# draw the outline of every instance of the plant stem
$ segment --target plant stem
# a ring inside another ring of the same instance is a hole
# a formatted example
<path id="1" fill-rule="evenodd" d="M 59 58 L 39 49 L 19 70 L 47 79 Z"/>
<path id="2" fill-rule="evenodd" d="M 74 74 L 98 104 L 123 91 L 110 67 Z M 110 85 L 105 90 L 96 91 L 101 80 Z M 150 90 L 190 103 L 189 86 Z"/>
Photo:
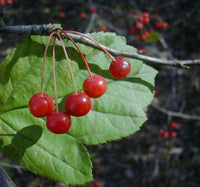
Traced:
<path id="1" fill-rule="evenodd" d="M 77 90 L 74 76 L 71 64 L 66 50 L 65 47 L 65 46 L 60 34 L 58 32 L 57 35 L 61 43 L 65 56 L 69 67 L 72 80 L 75 94 L 77 94 Z"/>
<path id="2" fill-rule="evenodd" d="M 56 41 L 56 36 L 54 35 L 53 50 L 53 78 L 54 92 L 55 97 L 56 109 L 56 113 L 59 113 L 58 103 L 57 94 L 56 77 L 55 74 L 55 55 Z"/>
<path id="3" fill-rule="evenodd" d="M 68 33 L 70 33 L 80 35 L 90 40 L 96 44 L 98 47 L 99 45 L 99 48 L 105 52 L 114 62 L 116 61 L 114 57 L 101 45 L 95 40 L 88 36 L 82 33 L 76 31 L 66 30 L 63 32 Z"/>
<path id="4" fill-rule="evenodd" d="M 85 64 L 85 65 L 90 77 L 92 78 L 90 79 L 93 79 L 91 71 L 89 66 L 83 54 L 80 49 L 76 43 L 71 37 L 72 36 L 70 36 L 63 30 L 60 31 L 63 33 L 70 41 L 71 39 L 71 41 L 77 49 L 83 60 Z"/>
<path id="5" fill-rule="evenodd" d="M 47 53 L 49 45 L 51 39 L 54 34 L 54 32 L 53 32 L 50 34 L 45 47 L 43 59 L 42 71 L 41 78 L 41 97 L 43 97 L 43 90 L 44 76 L 44 72 L 46 60 Z"/>

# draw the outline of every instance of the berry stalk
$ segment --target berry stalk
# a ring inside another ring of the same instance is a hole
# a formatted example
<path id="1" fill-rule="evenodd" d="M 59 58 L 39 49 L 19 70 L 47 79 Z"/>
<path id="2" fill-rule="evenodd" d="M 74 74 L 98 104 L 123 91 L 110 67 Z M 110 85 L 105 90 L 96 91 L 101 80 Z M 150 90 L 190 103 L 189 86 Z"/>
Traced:
<path id="1" fill-rule="evenodd" d="M 95 40 L 88 36 L 82 33 L 75 31 L 67 30 L 63 31 L 66 33 L 70 33 L 80 35 L 90 40 L 96 44 L 96 45 L 100 47 L 102 51 L 103 51 L 114 61 L 116 61 L 114 57 L 103 47 Z"/>
<path id="2" fill-rule="evenodd" d="M 69 38 L 70 41 L 71 39 L 71 41 L 77 49 L 83 60 L 85 64 L 85 65 L 90 77 L 92 78 L 90 79 L 93 79 L 91 71 L 87 62 L 83 54 L 80 49 L 76 43 L 71 37 L 72 36 L 70 36 L 63 30 L 60 31 L 65 35 L 65 36 Z"/>
<path id="3" fill-rule="evenodd" d="M 77 89 L 74 76 L 70 61 L 66 50 L 65 47 L 65 46 L 60 34 L 57 32 L 57 35 L 61 43 L 65 56 L 69 67 L 72 80 L 75 94 L 77 95 Z"/>
<path id="4" fill-rule="evenodd" d="M 41 92 L 41 97 L 43 97 L 43 90 L 44 76 L 44 71 L 46 60 L 47 53 L 50 41 L 52 37 L 55 33 L 53 32 L 50 34 L 45 47 L 43 59 L 42 71 L 41 78 L 41 90 L 40 94 Z"/>
<path id="5" fill-rule="evenodd" d="M 52 62 L 53 68 L 53 78 L 54 92 L 55 97 L 56 109 L 56 113 L 59 113 L 58 103 L 57 94 L 56 77 L 55 74 L 55 55 L 56 41 L 56 37 L 54 34 L 53 48 L 53 64 Z"/>

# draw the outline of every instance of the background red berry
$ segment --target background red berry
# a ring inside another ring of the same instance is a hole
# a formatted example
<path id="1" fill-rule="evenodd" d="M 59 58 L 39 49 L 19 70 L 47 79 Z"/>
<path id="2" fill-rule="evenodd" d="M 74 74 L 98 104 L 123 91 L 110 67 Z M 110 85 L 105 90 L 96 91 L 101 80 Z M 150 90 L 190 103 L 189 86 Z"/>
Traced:
<path id="1" fill-rule="evenodd" d="M 144 19 L 142 16 L 140 17 L 139 17 L 137 21 L 143 23 Z"/>
<path id="2" fill-rule="evenodd" d="M 165 131 L 162 135 L 164 138 L 168 138 L 169 136 L 169 132 Z"/>
<path id="3" fill-rule="evenodd" d="M 177 137 L 177 132 L 173 131 L 170 133 L 171 138 L 172 137 L 173 138 Z"/>
<path id="4" fill-rule="evenodd" d="M 107 31 L 107 27 L 104 25 L 102 25 L 100 29 L 100 31 L 106 32 Z"/>
<path id="5" fill-rule="evenodd" d="M 144 17 L 142 18 L 149 18 L 149 13 L 147 12 L 143 12 L 142 16 Z"/>
<path id="6" fill-rule="evenodd" d="M 84 19 L 85 17 L 86 19 L 86 13 L 85 12 L 81 12 L 80 14 L 80 18 Z"/>
<path id="7" fill-rule="evenodd" d="M 135 27 L 130 27 L 128 31 L 129 34 L 136 34 L 137 30 L 136 31 Z"/>
<path id="8" fill-rule="evenodd" d="M 150 21 L 149 17 L 145 17 L 147 18 L 144 18 L 143 22 L 144 24 L 148 24 Z"/>
<path id="9" fill-rule="evenodd" d="M 93 13 L 97 13 L 97 11 L 96 7 L 90 7 L 90 11 L 93 15 Z"/>
<path id="10" fill-rule="evenodd" d="M 160 29 L 162 26 L 163 25 L 159 22 L 156 22 L 155 24 L 155 28 Z"/>
<path id="11" fill-rule="evenodd" d="M 136 27 L 138 30 L 142 30 L 144 26 L 143 23 L 139 22 L 136 23 Z"/>
<path id="12" fill-rule="evenodd" d="M 160 129 L 159 132 L 160 135 L 163 135 L 164 134 L 164 130 L 162 129 Z"/>
<path id="13" fill-rule="evenodd" d="M 60 15 L 59 15 L 61 19 L 67 18 L 66 17 L 66 13 L 64 12 L 60 12 Z"/>
<path id="14" fill-rule="evenodd" d="M 168 27 L 168 23 L 167 22 L 163 22 L 162 24 L 162 28 L 166 29 Z"/>
<path id="15" fill-rule="evenodd" d="M 178 129 L 179 128 L 179 124 L 175 122 L 172 122 L 170 125 L 171 128 L 174 129 Z"/>

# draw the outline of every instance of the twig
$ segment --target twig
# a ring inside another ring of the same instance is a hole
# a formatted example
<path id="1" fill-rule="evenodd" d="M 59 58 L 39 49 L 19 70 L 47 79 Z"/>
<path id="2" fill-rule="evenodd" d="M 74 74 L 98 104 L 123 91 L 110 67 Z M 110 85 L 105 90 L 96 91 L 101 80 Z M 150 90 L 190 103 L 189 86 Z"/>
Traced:
<path id="1" fill-rule="evenodd" d="M 39 35 L 48 35 L 54 30 L 54 26 L 53 28 L 52 24 L 45 24 L 41 25 L 20 25 L 12 26 L 0 25 L 0 32 L 9 33 L 18 34 L 22 34 Z M 0 20 L 2 20 L 1 18 Z"/>
<path id="2" fill-rule="evenodd" d="M 0 166 L 9 168 L 20 169 L 25 169 L 23 166 L 11 164 L 5 163 L 0 163 Z"/>
<path id="3" fill-rule="evenodd" d="M 166 109 L 154 104 L 151 104 L 154 108 L 163 113 L 167 115 L 169 115 L 175 117 L 186 119 L 193 120 L 200 120 L 200 116 L 196 115 L 183 114 L 183 113 L 172 111 Z"/>
<path id="4" fill-rule="evenodd" d="M 94 24 L 95 18 L 96 20 L 97 14 L 95 13 L 91 15 L 89 23 L 85 31 L 85 33 L 89 33 L 91 30 Z"/>
<path id="5" fill-rule="evenodd" d="M 189 69 L 188 65 L 195 65 L 200 64 L 200 59 L 188 60 L 165 60 L 148 56 L 140 54 L 136 52 L 119 51 L 102 45 L 107 50 L 113 55 L 116 56 L 123 56 L 138 59 L 148 63 L 152 65 L 165 65 L 170 66 L 181 67 L 187 69 Z M 3 26 L 2 28 L 0 24 L 0 32 L 18 34 L 23 34 L 42 35 L 48 35 L 55 29 L 53 25 L 47 24 L 49 25 L 33 25 L 13 26 Z M 75 41 L 84 44 L 95 48 L 100 49 L 95 43 L 81 36 L 73 34 L 69 34 Z M 64 35 L 61 37 L 66 38 Z"/>

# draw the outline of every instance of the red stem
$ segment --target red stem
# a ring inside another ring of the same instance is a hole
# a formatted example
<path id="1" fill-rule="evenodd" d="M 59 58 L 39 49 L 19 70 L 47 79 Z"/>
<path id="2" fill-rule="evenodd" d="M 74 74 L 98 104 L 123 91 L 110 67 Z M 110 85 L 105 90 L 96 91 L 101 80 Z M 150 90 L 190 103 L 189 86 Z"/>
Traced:
<path id="1" fill-rule="evenodd" d="M 80 35 L 94 42 L 96 45 L 100 47 L 102 51 L 103 51 L 115 62 L 116 61 L 114 57 L 103 47 L 96 41 L 90 37 L 82 33 L 75 31 L 67 30 L 63 31 L 66 33 L 70 33 Z"/>
<path id="2" fill-rule="evenodd" d="M 84 62 L 88 72 L 91 79 L 93 79 L 91 71 L 87 62 L 83 54 L 80 49 L 76 43 L 64 30 L 59 30 L 67 37 L 68 37 L 77 49 L 79 52 L 79 53 L 81 56 Z"/>

